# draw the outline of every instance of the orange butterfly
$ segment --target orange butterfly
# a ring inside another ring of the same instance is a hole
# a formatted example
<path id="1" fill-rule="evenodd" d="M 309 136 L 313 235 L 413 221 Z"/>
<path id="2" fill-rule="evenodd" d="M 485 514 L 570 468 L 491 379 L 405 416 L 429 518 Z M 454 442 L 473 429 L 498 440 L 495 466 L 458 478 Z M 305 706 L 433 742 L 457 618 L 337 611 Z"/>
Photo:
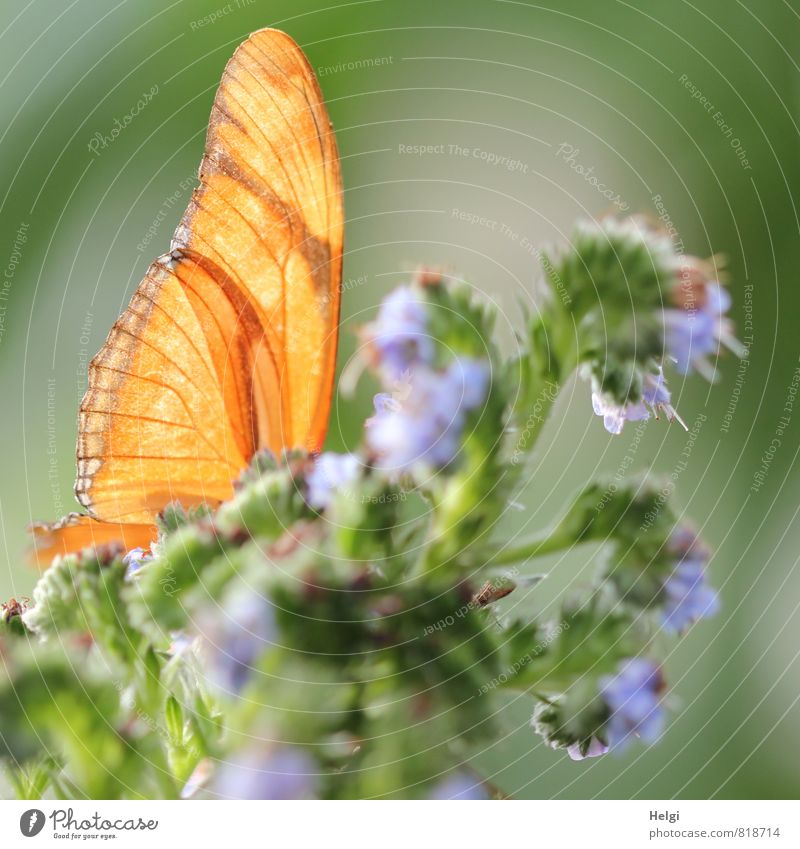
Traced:
<path id="1" fill-rule="evenodd" d="M 218 503 L 233 495 L 233 482 L 257 450 L 301 447 L 317 452 L 324 439 L 330 408 L 336 356 L 342 258 L 343 216 L 340 168 L 335 138 L 317 81 L 300 47 L 285 33 L 266 28 L 253 34 L 237 49 L 225 70 L 213 105 L 198 185 L 175 232 L 169 252 L 155 260 L 89 368 L 89 385 L 80 407 L 75 494 L 88 515 L 72 514 L 54 525 L 34 525 L 36 553 L 40 562 L 49 562 L 54 555 L 116 540 L 129 549 L 156 540 L 155 517 L 171 500 L 187 506 Z"/>

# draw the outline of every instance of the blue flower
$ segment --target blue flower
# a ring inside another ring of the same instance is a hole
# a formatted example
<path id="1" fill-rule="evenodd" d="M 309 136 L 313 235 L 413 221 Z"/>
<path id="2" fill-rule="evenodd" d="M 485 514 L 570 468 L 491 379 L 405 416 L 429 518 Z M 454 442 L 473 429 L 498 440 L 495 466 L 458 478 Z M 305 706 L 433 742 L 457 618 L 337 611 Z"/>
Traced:
<path id="1" fill-rule="evenodd" d="M 666 386 L 663 370 L 659 368 L 657 372 L 645 374 L 643 380 L 642 399 L 637 402 L 630 402 L 621 405 L 599 391 L 596 384 L 592 394 L 592 403 L 595 414 L 602 417 L 607 431 L 616 435 L 620 433 L 626 421 L 639 421 L 649 419 L 652 412 L 657 419 L 660 409 L 669 421 L 676 420 L 686 429 L 686 425 L 671 404 L 671 395 Z"/>
<path id="2" fill-rule="evenodd" d="M 310 799 L 316 797 L 320 774 L 320 767 L 310 754 L 300 748 L 284 745 L 259 752 L 248 751 L 233 761 L 222 764 L 214 781 L 213 789 L 217 795 L 230 799 L 255 800 L 285 800 Z"/>
<path id="3" fill-rule="evenodd" d="M 479 407 L 487 396 L 491 372 L 488 360 L 460 357 L 453 360 L 446 369 L 438 370 L 418 366 L 410 375 L 407 383 L 399 394 L 392 396 L 382 393 L 375 397 L 375 414 L 367 423 L 366 440 L 382 468 L 397 472 L 408 471 L 417 464 L 438 468 L 444 467 L 455 458 L 460 448 L 467 413 Z"/>
<path id="4" fill-rule="evenodd" d="M 734 335 L 732 321 L 725 315 L 731 304 L 730 295 L 717 280 L 713 279 L 714 268 L 692 257 L 687 257 L 678 269 L 679 282 L 674 291 L 674 298 L 678 308 L 664 309 L 664 322 L 667 350 L 679 373 L 686 374 L 693 368 L 710 381 L 715 380 L 715 370 L 707 357 L 716 354 L 723 345 L 740 357 L 747 352 Z"/>
<path id="5" fill-rule="evenodd" d="M 390 412 L 396 412 L 400 407 L 399 403 L 390 393 L 382 392 L 375 395 L 373 399 L 373 403 L 375 414 L 378 415 Z"/>
<path id="6" fill-rule="evenodd" d="M 250 588 L 242 586 L 226 597 L 222 606 L 211 611 L 205 621 L 201 618 L 200 627 L 208 655 L 210 676 L 219 688 L 230 694 L 239 694 L 251 678 L 255 664 L 263 653 L 276 644 L 278 635 L 274 609 L 270 601 Z"/>
<path id="7" fill-rule="evenodd" d="M 434 800 L 487 800 L 489 797 L 483 784 L 465 772 L 460 771 L 450 775 L 437 784 L 431 791 L 430 798 Z"/>
<path id="8" fill-rule="evenodd" d="M 321 510 L 329 506 L 336 491 L 349 484 L 357 478 L 361 467 L 361 462 L 355 454 L 339 454 L 332 452 L 325 452 L 318 457 L 311 472 L 306 477 L 308 503 L 316 509 Z"/>
<path id="9" fill-rule="evenodd" d="M 611 747 L 624 748 L 634 735 L 649 743 L 655 742 L 663 730 L 665 715 L 661 700 L 664 684 L 660 669 L 650 660 L 643 658 L 631 658 L 621 663 L 616 674 L 601 678 L 600 683 L 601 694 L 611 713 L 607 725 L 608 742 Z"/>
<path id="10" fill-rule="evenodd" d="M 391 292 L 382 302 L 375 321 L 366 326 L 363 334 L 380 370 L 389 378 L 398 378 L 414 365 L 421 363 L 431 364 L 435 353 L 434 343 L 427 330 L 427 304 L 412 287 L 400 287 Z"/>
<path id="11" fill-rule="evenodd" d="M 592 736 L 584 752 L 582 744 L 578 743 L 573 744 L 567 747 L 567 751 L 570 758 L 575 761 L 602 756 L 609 751 L 609 746 L 603 742 L 596 736 Z"/>
<path id="12" fill-rule="evenodd" d="M 714 615 L 720 606 L 717 594 L 705 581 L 705 570 L 710 554 L 690 529 L 684 526 L 674 532 L 668 545 L 668 550 L 676 559 L 676 565 L 664 584 L 663 623 L 666 630 L 677 633 L 681 632 L 698 619 Z"/>
<path id="13" fill-rule="evenodd" d="M 123 558 L 123 563 L 127 566 L 125 577 L 129 580 L 144 565 L 153 559 L 153 555 L 141 548 L 140 546 L 129 551 Z"/>
<path id="14" fill-rule="evenodd" d="M 648 419 L 650 415 L 643 402 L 631 403 L 620 405 L 613 400 L 597 391 L 592 391 L 592 406 L 595 414 L 602 417 L 605 429 L 610 433 L 616 435 L 620 434 L 626 421 L 636 421 Z"/>
<path id="15" fill-rule="evenodd" d="M 183 631 L 175 631 L 170 633 L 171 641 L 169 646 L 166 652 L 172 657 L 178 657 L 193 649 L 194 641 L 190 635 Z"/>

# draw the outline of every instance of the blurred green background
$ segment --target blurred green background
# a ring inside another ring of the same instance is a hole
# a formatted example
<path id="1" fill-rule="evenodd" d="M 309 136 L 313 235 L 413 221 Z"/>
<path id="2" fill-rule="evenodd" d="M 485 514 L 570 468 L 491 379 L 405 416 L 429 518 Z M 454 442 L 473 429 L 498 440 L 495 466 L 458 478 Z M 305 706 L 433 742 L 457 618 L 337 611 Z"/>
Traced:
<path id="1" fill-rule="evenodd" d="M 86 382 L 86 367 L 153 257 L 167 250 L 199 162 L 211 101 L 225 62 L 252 29 L 277 25 L 303 45 L 320 77 L 343 157 L 347 220 L 341 368 L 355 349 L 351 330 L 418 262 L 447 266 L 487 294 L 501 309 L 498 333 L 510 344 L 521 304 L 535 300 L 538 271 L 531 247 L 565 240 L 575 218 L 621 208 L 668 216 L 691 254 L 726 253 L 740 336 L 751 344 L 748 362 L 721 361 L 719 384 L 673 380 L 673 399 L 688 424 L 701 423 L 688 466 L 677 473 L 676 497 L 717 551 L 710 570 L 724 600 L 721 615 L 694 628 L 667 660 L 674 719 L 661 744 L 578 765 L 544 747 L 528 727 L 530 705 L 510 698 L 502 713 L 503 739 L 475 756 L 475 765 L 506 792 L 524 798 L 657 797 L 797 797 L 800 792 L 798 499 L 799 405 L 785 409 L 800 353 L 798 250 L 800 3 L 774 0 L 683 2 L 567 0 L 533 3 L 510 0 L 371 0 L 333 5 L 305 0 L 142 0 L 119 2 L 34 0 L 4 10 L 0 19 L 0 263 L 0 452 L 0 596 L 27 595 L 36 577 L 23 563 L 26 524 L 75 510 L 72 494 L 76 410 Z M 586 385 L 568 385 L 504 533 L 532 532 L 556 518 L 572 491 L 596 470 L 614 474 L 633 450 L 636 468 L 675 472 L 688 438 L 678 427 L 651 421 L 638 448 L 632 430 L 612 439 L 591 412 Z M 547 612 L 570 582 L 592 569 L 585 549 L 552 563 L 553 577 L 535 592 L 517 593 L 508 602 Z M 369 403 L 369 386 L 352 401 L 338 401 L 331 424 L 329 447 L 355 446 Z M 96 133 L 110 136 L 117 119 L 128 126 L 95 154 L 89 147 Z M 143 93 L 157 91 L 131 121 L 125 119 Z"/>

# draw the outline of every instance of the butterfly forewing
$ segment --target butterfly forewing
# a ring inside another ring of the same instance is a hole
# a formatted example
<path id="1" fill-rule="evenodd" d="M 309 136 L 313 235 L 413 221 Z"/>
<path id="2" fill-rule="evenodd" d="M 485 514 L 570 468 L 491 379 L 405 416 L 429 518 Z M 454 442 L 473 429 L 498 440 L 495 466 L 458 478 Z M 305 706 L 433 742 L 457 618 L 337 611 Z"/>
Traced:
<path id="1" fill-rule="evenodd" d="M 280 378 L 280 398 L 261 399 L 260 406 L 270 411 L 269 436 L 261 439 L 262 448 L 299 447 L 318 450 L 326 430 L 336 354 L 343 228 L 340 174 L 335 139 L 314 74 L 298 45 L 282 33 L 268 30 L 256 33 L 241 46 L 227 66 L 212 111 L 206 151 L 200 171 L 201 182 L 175 235 L 176 246 L 201 252 L 220 266 L 251 297 L 264 331 L 264 344 Z"/>

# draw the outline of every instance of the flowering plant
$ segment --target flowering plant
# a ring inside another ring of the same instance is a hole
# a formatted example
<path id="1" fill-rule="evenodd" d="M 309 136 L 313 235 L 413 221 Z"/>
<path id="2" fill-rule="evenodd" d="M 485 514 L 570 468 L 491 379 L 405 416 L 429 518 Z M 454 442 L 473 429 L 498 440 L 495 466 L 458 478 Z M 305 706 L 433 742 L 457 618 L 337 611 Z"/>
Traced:
<path id="1" fill-rule="evenodd" d="M 482 798 L 495 792 L 466 766 L 472 745 L 498 734 L 496 695 L 508 688 L 529 695 L 533 732 L 574 759 L 599 756 L 639 739 L 652 744 L 667 721 L 663 663 L 669 641 L 719 605 L 704 573 L 711 553 L 687 524 L 678 521 L 661 481 L 639 476 L 619 484 L 589 480 L 550 532 L 519 544 L 501 540 L 497 527 L 561 387 L 575 370 L 589 382 L 592 405 L 610 433 L 655 414 L 681 422 L 666 385 L 668 368 L 711 376 L 720 344 L 742 354 L 725 314 L 730 301 L 711 264 L 677 254 L 668 238 L 638 218 L 579 224 L 568 248 L 541 257 L 549 290 L 521 333 L 519 354 L 505 362 L 493 340 L 493 311 L 462 286 L 427 271 L 389 295 L 361 334 L 363 362 L 381 384 L 358 451 L 348 454 L 256 456 L 238 481 L 234 498 L 215 509 L 185 511 L 177 503 L 161 513 L 159 542 L 148 552 L 102 548 L 56 559 L 37 584 L 30 601 L 5 604 L 0 622 L 2 749 L 7 776 L 17 796 L 117 797 L 352 798 L 379 797 Z M 537 557 L 592 540 L 601 549 L 592 583 L 570 589 L 556 616 L 546 622 L 502 611 L 517 586 L 543 580 L 528 569 Z"/>

